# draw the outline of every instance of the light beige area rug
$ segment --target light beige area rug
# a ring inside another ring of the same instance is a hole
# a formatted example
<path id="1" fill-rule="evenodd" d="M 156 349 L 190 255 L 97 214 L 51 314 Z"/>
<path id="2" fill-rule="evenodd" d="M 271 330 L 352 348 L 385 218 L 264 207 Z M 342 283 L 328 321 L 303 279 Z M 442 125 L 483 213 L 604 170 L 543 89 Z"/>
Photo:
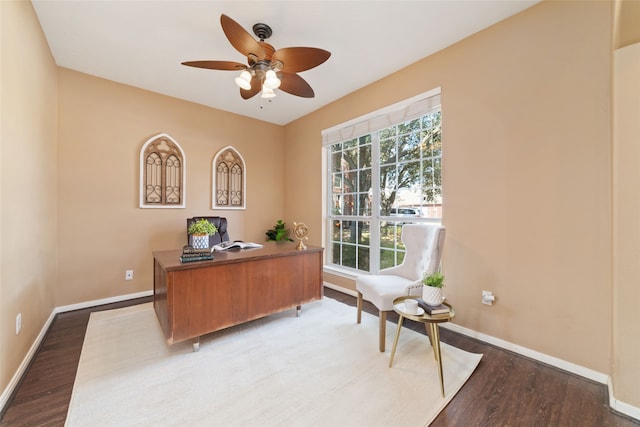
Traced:
<path id="1" fill-rule="evenodd" d="M 202 337 L 199 352 L 193 352 L 190 341 L 167 346 L 151 303 L 91 314 L 67 417 L 67 426 L 378 426 L 426 426 L 433 420 L 472 374 L 482 356 L 442 344 L 446 398 L 441 397 L 436 363 L 427 337 L 405 328 L 402 332 L 393 367 L 389 368 L 390 349 L 385 353 L 378 352 L 378 318 L 363 312 L 362 324 L 356 325 L 356 309 L 331 299 L 325 299 L 303 306 L 301 318 L 292 310 Z M 396 328 L 391 322 L 388 326 L 387 347 L 391 347 Z"/>

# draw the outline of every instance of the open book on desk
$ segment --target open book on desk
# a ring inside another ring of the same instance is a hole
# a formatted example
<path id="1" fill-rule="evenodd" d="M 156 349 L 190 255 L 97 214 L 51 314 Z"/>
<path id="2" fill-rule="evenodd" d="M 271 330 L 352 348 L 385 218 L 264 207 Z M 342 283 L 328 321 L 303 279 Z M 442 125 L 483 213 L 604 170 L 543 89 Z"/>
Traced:
<path id="1" fill-rule="evenodd" d="M 224 251 L 234 249 L 241 249 L 260 248 L 264 246 L 261 244 L 250 242 L 244 242 L 239 240 L 237 241 L 228 241 L 220 243 L 221 244 L 214 245 L 212 249 L 215 251 Z"/>

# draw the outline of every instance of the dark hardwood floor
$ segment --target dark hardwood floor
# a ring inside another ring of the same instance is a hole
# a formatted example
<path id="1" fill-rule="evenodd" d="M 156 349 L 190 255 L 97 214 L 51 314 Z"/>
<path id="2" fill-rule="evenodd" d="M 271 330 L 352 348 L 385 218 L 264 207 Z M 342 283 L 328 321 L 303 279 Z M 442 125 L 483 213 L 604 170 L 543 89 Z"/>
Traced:
<path id="1" fill-rule="evenodd" d="M 459 392 L 431 425 L 439 426 L 640 426 L 639 422 L 610 410 L 607 405 L 608 393 L 605 386 L 451 331 L 441 328 L 441 340 L 464 350 L 484 354 L 483 358 L 475 372 Z M 36 355 L 2 415 L 0 426 L 64 426 L 65 419 L 86 329 L 90 313 L 150 301 L 151 297 L 60 314 L 56 317 Z M 355 297 L 325 288 L 325 295 L 355 307 Z M 424 334 L 424 327 L 420 324 L 408 321 L 404 325 Z M 377 315 L 373 306 L 366 302 L 364 310 Z M 387 318 L 397 324 L 397 317 L 393 313 Z M 372 351 L 377 351 L 377 343 L 372 343 Z"/>

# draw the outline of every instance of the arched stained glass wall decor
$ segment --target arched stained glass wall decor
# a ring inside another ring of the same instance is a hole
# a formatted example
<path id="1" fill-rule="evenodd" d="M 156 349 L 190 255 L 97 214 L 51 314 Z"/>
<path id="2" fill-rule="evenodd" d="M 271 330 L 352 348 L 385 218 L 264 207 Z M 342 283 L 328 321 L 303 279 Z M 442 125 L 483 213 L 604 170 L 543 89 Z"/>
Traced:
<path id="1" fill-rule="evenodd" d="M 219 151 L 213 159 L 212 168 L 212 191 L 213 209 L 246 209 L 246 168 L 244 160 L 238 151 L 231 146 L 227 146 Z"/>
<path id="2" fill-rule="evenodd" d="M 140 152 L 140 188 L 139 207 L 144 208 L 185 208 L 185 196 L 186 158 L 182 149 L 176 141 L 167 134 L 162 133 L 147 140 Z"/>

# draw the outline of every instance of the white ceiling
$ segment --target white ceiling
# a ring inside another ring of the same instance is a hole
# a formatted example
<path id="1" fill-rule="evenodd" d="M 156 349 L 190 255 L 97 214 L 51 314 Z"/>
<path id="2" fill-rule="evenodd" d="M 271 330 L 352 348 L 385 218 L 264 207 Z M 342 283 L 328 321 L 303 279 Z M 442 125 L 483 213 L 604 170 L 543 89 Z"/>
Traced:
<path id="1" fill-rule="evenodd" d="M 299 0 L 295 1 L 131 0 L 126 1 L 68 0 L 32 0 L 33 4 L 57 65 L 107 79 L 242 115 L 282 125 L 292 121 L 535 4 L 539 0 L 513 0 L 315 1 Z M 180 62 L 194 60 L 225 60 L 246 63 L 245 58 L 229 44 L 220 26 L 220 14 L 226 14 L 252 34 L 252 26 L 259 22 L 269 24 L 274 33 L 267 41 L 276 48 L 302 46 L 322 48 L 333 53 L 328 61 L 316 68 L 299 73 L 315 90 L 315 99 L 301 98 L 279 91 L 271 102 L 263 101 L 259 95 L 243 101 L 234 82 L 237 72 L 208 70 L 183 66 Z"/>

